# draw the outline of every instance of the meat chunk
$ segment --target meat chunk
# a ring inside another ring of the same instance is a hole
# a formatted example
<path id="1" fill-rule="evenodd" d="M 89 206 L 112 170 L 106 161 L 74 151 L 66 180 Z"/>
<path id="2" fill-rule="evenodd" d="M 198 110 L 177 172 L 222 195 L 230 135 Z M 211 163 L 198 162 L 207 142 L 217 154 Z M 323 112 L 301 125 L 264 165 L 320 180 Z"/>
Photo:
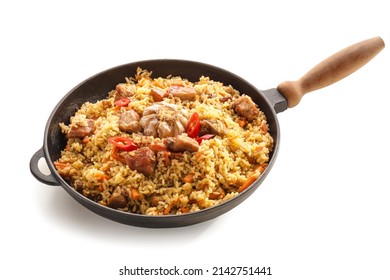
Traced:
<path id="1" fill-rule="evenodd" d="M 166 143 L 168 150 L 172 151 L 173 152 L 186 152 L 184 151 L 194 152 L 198 151 L 199 147 L 199 143 L 195 140 L 194 139 L 184 135 L 180 135 L 176 137 L 168 137 Z"/>
<path id="2" fill-rule="evenodd" d="M 93 132 L 94 126 L 94 121 L 91 119 L 87 119 L 82 121 L 74 123 L 73 122 L 70 126 L 70 129 L 67 134 L 67 138 L 83 138 L 89 135 Z"/>
<path id="3" fill-rule="evenodd" d="M 192 100 L 192 101 L 196 99 L 196 91 L 195 89 L 191 87 L 179 86 L 171 86 L 168 91 L 173 97 L 177 97 L 181 99 L 182 100 Z"/>
<path id="4" fill-rule="evenodd" d="M 134 95 L 136 87 L 134 84 L 121 83 L 116 85 L 114 102 L 115 101 L 120 100 L 120 99 Z"/>
<path id="5" fill-rule="evenodd" d="M 239 115 L 243 117 L 249 121 L 251 121 L 257 117 L 260 112 L 256 105 L 249 96 L 244 95 L 240 97 L 234 102 L 233 107 L 234 111 Z"/>
<path id="6" fill-rule="evenodd" d="M 163 90 L 162 90 L 158 88 L 154 87 L 151 89 L 151 93 L 150 93 L 154 101 L 157 102 L 163 101 L 164 98 L 166 94 Z"/>
<path id="7" fill-rule="evenodd" d="M 141 132 L 140 117 L 138 113 L 133 110 L 128 110 L 120 114 L 118 126 L 121 131 L 129 133 L 137 132 Z"/>
<path id="8" fill-rule="evenodd" d="M 115 209 L 121 208 L 125 207 L 127 203 L 127 199 L 122 193 L 120 187 L 119 187 L 117 188 L 116 188 L 108 200 L 108 206 Z"/>
<path id="9" fill-rule="evenodd" d="M 125 156 L 126 163 L 131 169 L 136 170 L 141 173 L 142 173 L 147 176 L 151 176 L 154 172 L 156 165 L 156 158 L 155 154 L 151 149 L 147 147 L 144 147 L 128 153 L 129 154 Z"/>
<path id="10" fill-rule="evenodd" d="M 127 201 L 126 197 L 121 194 L 114 194 L 116 195 L 112 195 L 108 200 L 108 206 L 115 209 L 122 208 L 126 206 L 127 202 Z"/>
<path id="11" fill-rule="evenodd" d="M 200 127 L 199 136 L 205 135 L 208 134 L 212 134 L 221 136 L 225 135 L 226 131 L 225 133 L 226 128 L 225 124 L 219 120 L 201 120 L 200 123 Z"/>

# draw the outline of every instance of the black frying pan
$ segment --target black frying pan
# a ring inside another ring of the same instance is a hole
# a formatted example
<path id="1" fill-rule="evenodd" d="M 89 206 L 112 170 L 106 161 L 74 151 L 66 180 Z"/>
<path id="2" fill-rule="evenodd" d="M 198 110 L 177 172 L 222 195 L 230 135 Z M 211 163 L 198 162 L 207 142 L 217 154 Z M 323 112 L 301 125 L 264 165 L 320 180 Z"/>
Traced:
<path id="1" fill-rule="evenodd" d="M 89 78 L 78 85 L 61 99 L 50 115 L 45 128 L 43 146 L 32 157 L 30 161 L 30 170 L 37 180 L 48 185 L 61 185 L 71 196 L 88 209 L 106 218 L 122 223 L 135 226 L 161 228 L 186 226 L 212 219 L 229 211 L 246 199 L 256 190 L 265 178 L 274 164 L 279 149 L 280 135 L 279 125 L 276 114 L 297 105 L 304 94 L 321 88 L 331 84 L 345 77 L 361 67 L 369 61 L 384 48 L 384 42 L 379 36 L 353 45 L 333 55 L 316 66 L 300 79 L 293 82 L 283 82 L 275 89 L 261 91 L 242 78 L 226 70 L 210 65 L 192 61 L 167 59 L 140 61 L 122 65 L 109 69 Z M 137 66 L 153 72 L 153 77 L 165 77 L 169 75 L 181 76 L 191 81 L 196 81 L 202 76 L 208 76 L 212 79 L 234 87 L 242 93 L 248 94 L 266 115 L 269 128 L 275 144 L 268 166 L 262 175 L 248 188 L 237 196 L 219 205 L 196 212 L 177 215 L 155 216 L 149 216 L 124 212 L 103 206 L 83 196 L 72 188 L 57 172 L 53 162 L 59 158 L 61 151 L 66 146 L 66 140 L 61 132 L 58 124 L 62 122 L 68 123 L 69 119 L 82 104 L 88 101 L 93 102 L 105 98 L 107 94 L 111 90 L 126 77 L 133 76 L 136 72 Z M 38 162 L 41 158 L 45 158 L 51 173 L 49 176 L 42 173 L 38 167 Z"/>

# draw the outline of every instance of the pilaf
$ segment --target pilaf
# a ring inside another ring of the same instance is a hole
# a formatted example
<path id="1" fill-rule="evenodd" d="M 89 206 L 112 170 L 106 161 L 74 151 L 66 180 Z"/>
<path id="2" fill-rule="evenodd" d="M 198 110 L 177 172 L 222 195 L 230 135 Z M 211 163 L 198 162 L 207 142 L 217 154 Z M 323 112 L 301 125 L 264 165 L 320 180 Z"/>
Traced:
<path id="1" fill-rule="evenodd" d="M 133 78 L 127 78 L 108 93 L 106 98 L 93 103 L 89 102 L 83 104 L 70 119 L 68 124 L 60 123 L 61 130 L 67 139 L 67 144 L 60 157 L 54 164 L 59 173 L 77 191 L 92 200 L 102 205 L 124 211 L 148 215 L 166 215 L 188 213 L 211 207 L 230 199 L 249 187 L 265 170 L 273 147 L 273 139 L 269 133 L 265 115 L 248 96 L 239 92 L 230 86 L 203 76 L 195 83 L 181 77 L 152 78 L 152 72 L 139 68 Z"/>

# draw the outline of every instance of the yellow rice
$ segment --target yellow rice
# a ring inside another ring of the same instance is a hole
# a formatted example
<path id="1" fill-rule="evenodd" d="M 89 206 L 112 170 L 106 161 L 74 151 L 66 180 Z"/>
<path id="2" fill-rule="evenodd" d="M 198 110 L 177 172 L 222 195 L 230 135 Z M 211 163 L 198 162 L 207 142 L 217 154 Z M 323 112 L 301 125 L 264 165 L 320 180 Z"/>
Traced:
<path id="1" fill-rule="evenodd" d="M 152 78 L 151 72 L 139 69 L 133 78 L 127 78 L 123 81 L 136 89 L 128 107 L 141 115 L 146 107 L 154 102 L 150 95 L 151 88 L 156 87 L 164 90 L 173 85 L 192 87 L 196 90 L 196 101 L 183 101 L 178 98 L 164 98 L 165 102 L 176 104 L 186 109 L 189 113 L 198 112 L 200 119 L 219 119 L 226 125 L 226 134 L 202 141 L 197 152 L 191 153 L 187 151 L 180 154 L 169 154 L 168 165 L 165 156 L 157 156 L 157 165 L 153 175 L 147 176 L 135 170 L 131 170 L 127 164 L 117 160 L 113 155 L 112 148 L 107 139 L 116 136 L 125 136 L 142 145 L 155 144 L 163 144 L 163 139 L 138 133 L 125 133 L 118 129 L 119 114 L 126 108 L 118 109 L 114 104 L 115 89 L 108 93 L 106 98 L 93 103 L 88 102 L 82 105 L 69 120 L 69 124 L 59 123 L 64 134 L 68 132 L 72 122 L 94 119 L 94 133 L 82 139 L 69 138 L 60 158 L 54 163 L 58 171 L 74 188 L 85 196 L 109 208 L 109 200 L 113 193 L 120 193 L 127 201 L 126 205 L 118 210 L 149 215 L 157 215 L 178 214 L 192 212 L 217 205 L 237 195 L 239 188 L 249 180 L 258 177 L 263 170 L 257 168 L 267 164 L 273 145 L 273 140 L 268 131 L 265 115 L 262 112 L 252 121 L 240 126 L 240 118 L 232 108 L 232 104 L 241 94 L 232 87 L 202 76 L 195 83 L 180 77 Z M 132 189 L 136 189 L 139 196 L 132 195 Z M 153 202 L 153 197 L 159 197 L 158 201 Z"/>

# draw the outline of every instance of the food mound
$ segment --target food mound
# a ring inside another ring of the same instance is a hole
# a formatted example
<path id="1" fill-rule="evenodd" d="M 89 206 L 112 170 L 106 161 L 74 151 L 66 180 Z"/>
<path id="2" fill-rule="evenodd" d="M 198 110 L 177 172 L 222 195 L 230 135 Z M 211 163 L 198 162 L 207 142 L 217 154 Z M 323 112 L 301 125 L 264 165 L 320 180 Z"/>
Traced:
<path id="1" fill-rule="evenodd" d="M 146 70 L 138 69 L 134 78 L 127 78 L 108 94 L 106 98 L 93 103 L 83 103 L 71 118 L 69 124 L 60 123 L 61 130 L 67 139 L 67 143 L 59 158 L 54 164 L 60 175 L 77 191 L 86 197 L 102 205 L 127 212 L 149 215 L 167 215 L 188 213 L 211 207 L 230 199 L 246 189 L 265 171 L 273 145 L 273 139 L 269 133 L 265 115 L 247 95 L 242 95 L 232 87 L 202 76 L 197 82 L 192 82 L 180 77 L 152 78 L 152 73 Z"/>

